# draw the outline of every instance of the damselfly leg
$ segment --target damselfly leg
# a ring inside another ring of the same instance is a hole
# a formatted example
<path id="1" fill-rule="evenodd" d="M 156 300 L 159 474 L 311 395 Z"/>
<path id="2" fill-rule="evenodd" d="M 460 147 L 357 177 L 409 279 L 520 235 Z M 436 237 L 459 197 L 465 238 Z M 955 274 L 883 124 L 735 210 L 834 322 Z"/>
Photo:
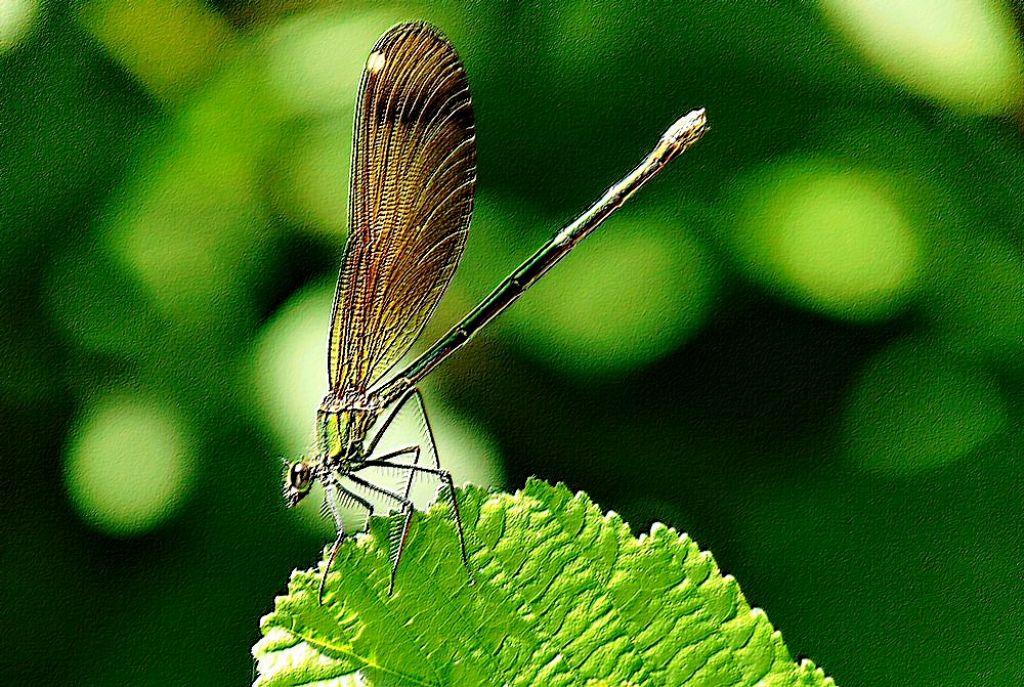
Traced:
<path id="1" fill-rule="evenodd" d="M 339 483 L 325 485 L 325 494 L 324 507 L 334 521 L 337 533 L 321 577 L 318 593 L 318 601 L 322 604 L 327 577 L 337 555 L 340 546 L 346 536 L 341 510 L 346 501 L 353 502 L 361 506 L 367 511 L 365 526 L 367 530 L 374 512 L 374 507 L 369 501 L 347 489 Z"/>
<path id="2" fill-rule="evenodd" d="M 359 464 L 352 472 L 358 472 L 368 468 L 376 468 L 384 470 L 399 470 L 406 473 L 405 485 L 400 497 L 378 487 L 380 495 L 388 494 L 404 507 L 404 503 L 412 503 L 411 492 L 416 475 L 429 475 L 437 478 L 447 495 L 452 517 L 459 539 L 461 558 L 472 585 L 473 579 L 466 548 L 464 529 L 451 473 L 441 468 L 434 432 L 421 393 L 414 387 L 399 398 L 367 446 L 368 459 Z M 421 421 L 422 444 L 410 446 L 378 455 L 373 455 L 384 436 L 391 427 L 400 413 L 413 405 Z M 401 538 L 392 537 L 392 586 L 396 574 L 398 562 L 404 552 L 408 527 L 408 522 L 403 527 Z M 424 452 L 429 453 L 432 467 L 420 465 L 420 458 Z M 373 484 L 369 480 L 358 479 L 357 483 Z M 407 457 L 411 458 L 412 463 L 398 462 Z"/>
<path id="3" fill-rule="evenodd" d="M 399 528 L 393 528 L 389 537 L 390 543 L 391 572 L 388 593 L 389 597 L 393 591 L 399 564 L 406 545 L 414 507 L 412 501 L 396 493 L 365 480 L 354 474 L 346 475 L 351 481 L 372 492 L 401 505 L 400 524 Z"/>
<path id="4" fill-rule="evenodd" d="M 365 463 L 365 467 L 372 467 L 396 469 L 409 471 L 409 484 L 416 473 L 428 474 L 437 477 L 447 493 L 453 521 L 456 527 L 459 540 L 462 561 L 471 584 L 475 583 L 469 563 L 465 540 L 463 525 L 459 508 L 452 476 L 450 472 L 446 470 L 411 464 L 385 462 L 388 460 L 382 456 L 382 460 L 369 461 Z M 414 451 L 418 458 L 420 447 L 412 447 L 402 452 L 397 452 L 388 457 L 398 457 Z"/>

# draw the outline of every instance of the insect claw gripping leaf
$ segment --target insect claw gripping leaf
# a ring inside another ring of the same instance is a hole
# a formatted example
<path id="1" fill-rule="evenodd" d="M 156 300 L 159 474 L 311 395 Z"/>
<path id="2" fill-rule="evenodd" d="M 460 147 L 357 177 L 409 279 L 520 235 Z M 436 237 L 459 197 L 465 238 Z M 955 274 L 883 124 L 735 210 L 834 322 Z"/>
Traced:
<path id="1" fill-rule="evenodd" d="M 388 594 L 389 596 L 393 593 L 399 564 L 406 544 L 413 513 L 413 508 L 411 502 L 406 502 L 403 506 L 401 513 L 401 520 L 395 523 L 401 523 L 399 528 L 392 527 L 390 546 L 390 555 L 391 573 Z"/>
<path id="2" fill-rule="evenodd" d="M 318 592 L 318 604 L 323 606 L 323 598 L 329 573 L 337 555 L 339 549 L 345 537 L 345 533 L 339 532 L 332 547 L 324 567 L 323 573 L 321 577 Z"/>
<path id="3" fill-rule="evenodd" d="M 463 524 L 453 480 L 451 474 L 445 470 L 443 477 L 446 490 L 448 494 L 450 505 L 452 512 L 452 518 L 456 527 L 459 540 L 460 550 L 463 565 L 466 571 L 468 578 L 468 582 L 471 586 L 475 584 L 474 576 L 470 565 L 466 548 Z"/>

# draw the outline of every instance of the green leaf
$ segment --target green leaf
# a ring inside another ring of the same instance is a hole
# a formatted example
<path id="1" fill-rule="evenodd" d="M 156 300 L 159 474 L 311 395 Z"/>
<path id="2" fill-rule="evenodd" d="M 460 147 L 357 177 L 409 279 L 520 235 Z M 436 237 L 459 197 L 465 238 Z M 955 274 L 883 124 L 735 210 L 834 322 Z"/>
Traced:
<path id="1" fill-rule="evenodd" d="M 388 519 L 375 518 L 369 535 L 343 544 L 328 582 L 323 605 L 318 605 L 319 570 L 294 571 L 287 595 L 277 598 L 275 610 L 260 621 L 264 637 L 253 648 L 259 674 L 255 685 L 549 685 L 817 686 L 834 687 L 835 683 L 809 661 L 795 662 L 762 611 L 749 606 L 733 577 L 721 575 L 710 553 L 700 551 L 692 540 L 659 523 L 638 540 L 616 513 L 603 513 L 586 495 L 532 480 L 517 494 L 489 493 L 473 486 L 458 492 L 475 583 L 469 585 L 447 506 L 438 505 L 415 519 L 394 594 L 388 597 Z"/>

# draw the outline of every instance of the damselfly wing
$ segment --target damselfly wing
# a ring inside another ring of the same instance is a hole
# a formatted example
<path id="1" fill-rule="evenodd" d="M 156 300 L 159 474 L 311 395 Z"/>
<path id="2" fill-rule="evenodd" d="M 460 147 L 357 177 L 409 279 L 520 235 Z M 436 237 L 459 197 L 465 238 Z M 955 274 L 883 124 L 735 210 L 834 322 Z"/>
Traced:
<path id="1" fill-rule="evenodd" d="M 365 65 L 357 101 L 353 163 L 351 174 L 349 233 L 333 311 L 328 359 L 331 390 L 338 396 L 362 395 L 408 350 L 437 305 L 452 278 L 465 247 L 473 204 L 476 154 L 473 113 L 466 73 L 452 45 L 428 24 L 399 25 L 379 39 Z"/>

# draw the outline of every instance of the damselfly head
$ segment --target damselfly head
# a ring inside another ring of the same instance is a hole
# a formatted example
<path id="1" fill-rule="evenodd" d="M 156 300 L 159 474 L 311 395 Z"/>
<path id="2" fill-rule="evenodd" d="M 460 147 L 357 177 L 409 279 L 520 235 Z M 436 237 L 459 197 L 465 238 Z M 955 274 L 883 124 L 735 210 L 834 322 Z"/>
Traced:
<path id="1" fill-rule="evenodd" d="M 283 491 L 288 507 L 294 507 L 309 493 L 313 480 L 313 470 L 309 463 L 304 460 L 299 460 L 292 463 L 287 469 Z"/>

